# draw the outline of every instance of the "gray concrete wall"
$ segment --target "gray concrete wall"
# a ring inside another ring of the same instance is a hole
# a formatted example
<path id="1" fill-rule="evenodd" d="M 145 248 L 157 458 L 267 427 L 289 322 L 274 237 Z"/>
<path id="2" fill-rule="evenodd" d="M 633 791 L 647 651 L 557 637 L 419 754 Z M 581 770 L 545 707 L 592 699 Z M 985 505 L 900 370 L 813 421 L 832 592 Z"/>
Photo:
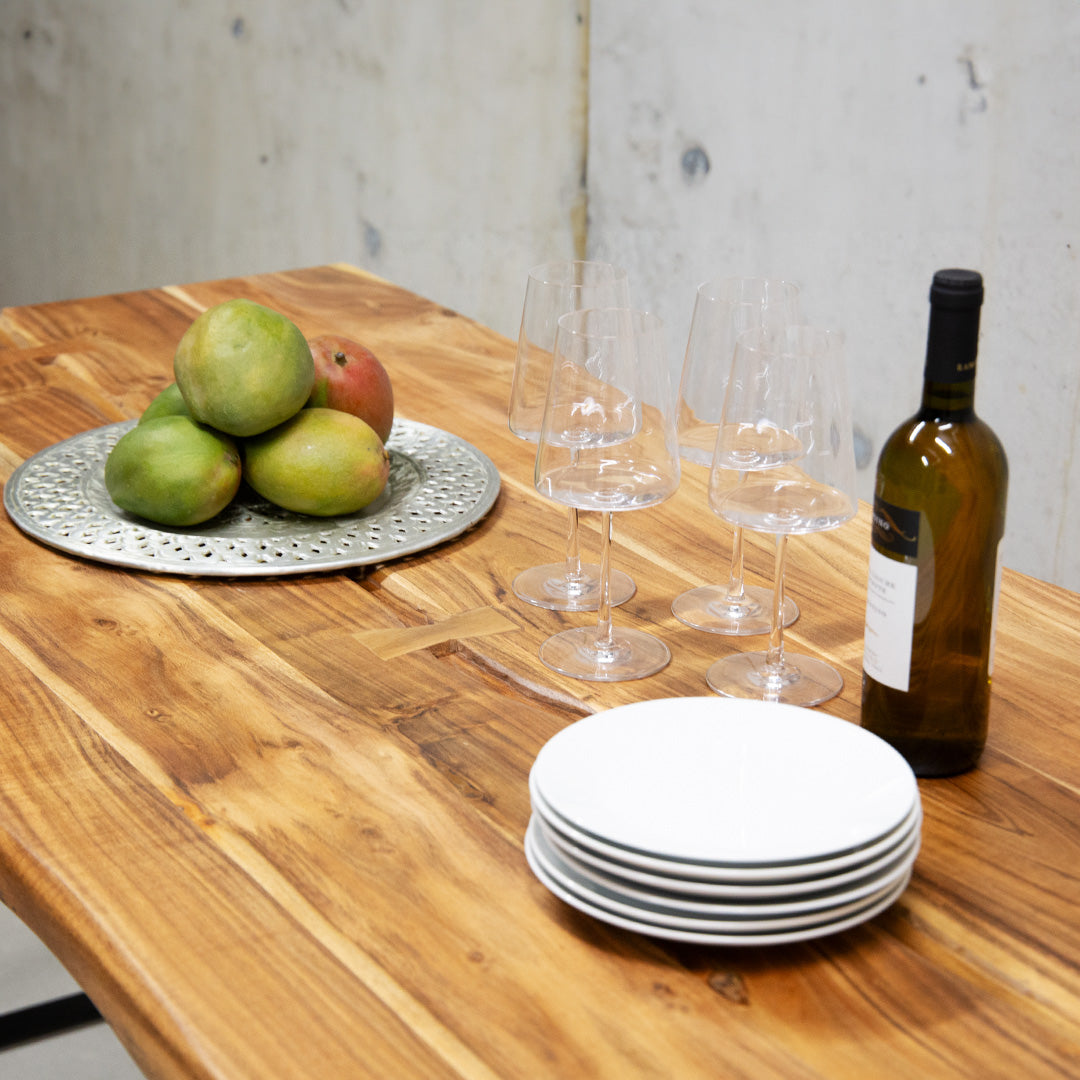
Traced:
<path id="1" fill-rule="evenodd" d="M 799 281 L 808 319 L 845 330 L 856 425 L 865 463 L 860 472 L 860 496 L 870 498 L 877 453 L 891 430 L 918 408 L 931 276 L 937 268 L 960 265 L 981 270 L 986 279 L 976 407 L 1002 438 L 1012 466 L 1004 558 L 1006 565 L 1080 590 L 1080 458 L 1080 5 L 1073 0 L 915 0 L 898 5 L 875 0 L 764 0 L 757 4 L 602 0 L 593 4 L 589 152 L 590 245 L 626 263 L 640 303 L 656 308 L 669 324 L 672 351 L 682 352 L 697 283 L 720 274 L 771 274 Z"/>
<path id="2" fill-rule="evenodd" d="M 845 330 L 855 415 L 865 456 L 861 495 L 869 496 L 875 455 L 888 432 L 917 406 L 931 274 L 945 265 L 975 266 L 987 277 L 977 407 L 1005 441 L 1012 467 L 1006 564 L 1080 590 L 1080 461 L 1074 461 L 1080 403 L 1080 5 L 1074 0 L 765 1 L 754 6 L 725 0 L 536 0 L 528 4 L 475 0 L 235 0 L 3 0 L 0 39 L 0 304 L 14 304 L 339 260 L 350 260 L 514 336 L 529 264 L 586 252 L 626 264 L 637 302 L 666 319 L 673 366 L 680 361 L 697 283 L 719 274 L 772 273 L 801 282 L 808 318 Z"/>
<path id="3" fill-rule="evenodd" d="M 343 0 L 2 0 L 0 26 L 0 304 L 6 305 L 337 261 L 350 261 L 516 335 L 526 267 L 583 246 L 585 103 L 587 24 L 576 0 L 542 0 L 524 5 L 468 0 L 410 2 Z"/>

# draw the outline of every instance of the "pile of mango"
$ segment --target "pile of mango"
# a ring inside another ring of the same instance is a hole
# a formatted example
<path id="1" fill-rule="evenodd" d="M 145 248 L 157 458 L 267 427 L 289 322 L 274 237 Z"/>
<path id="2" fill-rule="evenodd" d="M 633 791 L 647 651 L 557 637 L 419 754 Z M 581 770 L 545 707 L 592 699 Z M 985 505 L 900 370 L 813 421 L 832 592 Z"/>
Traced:
<path id="1" fill-rule="evenodd" d="M 393 424 L 393 391 L 386 369 L 368 349 L 342 336 L 324 335 L 308 341 L 290 319 L 267 307 L 239 297 L 211 307 L 192 322 L 176 348 L 173 364 L 174 381 L 151 402 L 135 427 L 120 438 L 106 459 L 105 483 L 112 500 L 124 511 L 172 528 L 196 525 L 215 517 L 235 498 L 243 479 L 259 496 L 287 510 L 317 516 L 339 516 L 357 512 L 372 503 L 387 487 L 390 458 L 385 446 Z"/>

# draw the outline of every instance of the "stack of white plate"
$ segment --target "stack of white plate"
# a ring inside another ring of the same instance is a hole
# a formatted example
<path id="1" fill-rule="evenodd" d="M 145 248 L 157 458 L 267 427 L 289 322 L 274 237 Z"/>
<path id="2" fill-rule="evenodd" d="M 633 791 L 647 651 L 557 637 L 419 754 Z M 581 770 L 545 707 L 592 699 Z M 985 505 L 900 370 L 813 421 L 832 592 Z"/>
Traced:
<path id="1" fill-rule="evenodd" d="M 533 813 L 525 839 L 526 857 L 539 880 L 566 903 L 609 924 L 670 940 L 723 945 L 780 944 L 831 934 L 870 919 L 893 903 L 908 884 L 920 843 L 921 807 L 916 779 L 903 757 L 881 739 L 854 724 L 820 712 L 779 704 L 706 697 L 653 700 L 615 708 L 572 723 L 543 746 L 529 774 Z"/>

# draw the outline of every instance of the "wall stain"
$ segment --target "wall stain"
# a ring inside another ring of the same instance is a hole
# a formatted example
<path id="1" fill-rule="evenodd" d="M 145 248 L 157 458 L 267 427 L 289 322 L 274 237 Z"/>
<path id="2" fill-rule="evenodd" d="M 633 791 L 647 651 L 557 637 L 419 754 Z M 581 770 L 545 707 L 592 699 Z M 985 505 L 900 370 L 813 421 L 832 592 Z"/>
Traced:
<path id="1" fill-rule="evenodd" d="M 978 78 L 974 61 L 970 56 L 962 55 L 956 59 L 964 70 L 967 86 L 970 93 L 964 111 L 974 113 L 986 112 L 988 108 L 988 98 L 984 92 L 986 84 Z"/>
<path id="2" fill-rule="evenodd" d="M 874 446 L 872 437 L 860 426 L 856 422 L 853 426 L 853 439 L 856 468 L 862 470 L 867 468 L 874 463 Z"/>
<path id="3" fill-rule="evenodd" d="M 968 57 L 959 57 L 958 62 L 965 66 L 969 87 L 974 90 L 982 90 L 983 84 L 978 81 L 973 60 Z"/>
<path id="4" fill-rule="evenodd" d="M 382 245 L 382 238 L 380 230 L 370 222 L 364 220 L 363 225 L 363 240 L 365 249 L 370 256 L 374 257 L 378 256 L 381 251 Z"/>
<path id="5" fill-rule="evenodd" d="M 584 0 L 575 16 L 577 25 L 580 29 L 579 42 L 581 61 L 577 95 L 578 108 L 575 120 L 579 126 L 577 131 L 579 150 L 579 183 L 569 209 L 569 219 L 575 259 L 587 259 L 589 223 L 588 189 L 589 111 L 589 73 L 590 51 L 591 9 L 590 0 Z"/>
<path id="6" fill-rule="evenodd" d="M 682 155 L 680 164 L 684 180 L 689 185 L 697 185 L 703 182 L 711 167 L 711 163 L 708 155 L 704 148 L 699 145 L 693 145 L 685 150 Z"/>

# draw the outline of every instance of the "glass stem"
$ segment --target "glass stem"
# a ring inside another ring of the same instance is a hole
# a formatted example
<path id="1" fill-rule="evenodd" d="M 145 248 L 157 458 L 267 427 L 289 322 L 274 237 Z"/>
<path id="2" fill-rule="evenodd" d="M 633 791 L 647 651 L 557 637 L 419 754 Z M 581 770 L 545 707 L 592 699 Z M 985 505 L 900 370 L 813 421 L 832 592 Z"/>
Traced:
<path id="1" fill-rule="evenodd" d="M 744 555 L 743 530 L 741 526 L 735 526 L 733 535 L 731 560 L 727 595 L 724 601 L 730 606 L 740 607 L 745 603 L 744 574 Z M 746 480 L 746 472 L 739 471 L 738 481 L 740 485 Z"/>
<path id="2" fill-rule="evenodd" d="M 612 512 L 603 510 L 601 532 L 600 589 L 598 622 L 596 638 L 596 647 L 606 653 L 610 653 L 615 649 L 612 635 L 610 573 L 612 537 Z"/>
<path id="3" fill-rule="evenodd" d="M 766 665 L 767 676 L 770 680 L 780 678 L 784 663 L 783 632 L 784 580 L 787 534 L 777 534 L 776 539 L 773 597 L 770 634 Z"/>
<path id="4" fill-rule="evenodd" d="M 572 584 L 580 582 L 582 575 L 579 542 L 579 522 L 578 511 L 576 507 L 570 507 L 568 517 L 565 568 L 565 577 L 567 582 Z"/>
<path id="5" fill-rule="evenodd" d="M 728 590 L 725 599 L 729 604 L 741 604 L 745 599 L 745 594 L 743 578 L 743 530 L 740 525 L 734 529 Z"/>

